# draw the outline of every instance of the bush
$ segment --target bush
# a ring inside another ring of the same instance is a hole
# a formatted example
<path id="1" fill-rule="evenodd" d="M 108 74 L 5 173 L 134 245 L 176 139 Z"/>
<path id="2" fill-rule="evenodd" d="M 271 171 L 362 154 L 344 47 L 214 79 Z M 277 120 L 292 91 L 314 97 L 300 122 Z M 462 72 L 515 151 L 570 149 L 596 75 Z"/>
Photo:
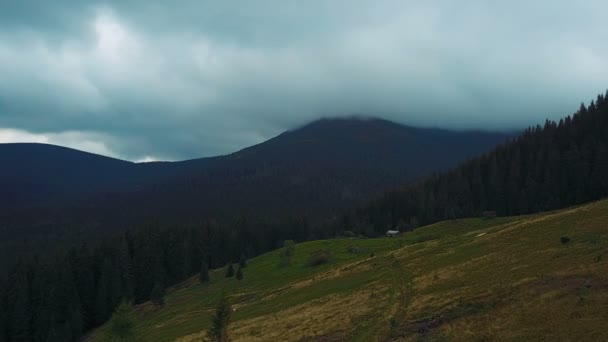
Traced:
<path id="1" fill-rule="evenodd" d="M 347 251 L 348 253 L 357 254 L 367 254 L 369 251 L 369 249 L 351 245 L 347 247 Z"/>
<path id="2" fill-rule="evenodd" d="M 424 235 L 417 237 L 415 241 L 417 243 L 421 243 L 423 242 L 435 240 L 440 238 L 440 236 L 438 235 Z"/>
<path id="3" fill-rule="evenodd" d="M 311 253 L 308 264 L 311 266 L 317 266 L 328 263 L 330 261 L 331 255 L 329 251 L 323 250 L 319 250 L 312 253 Z"/>
<path id="4" fill-rule="evenodd" d="M 355 237 L 357 236 L 354 232 L 350 231 L 346 230 L 348 231 L 343 231 L 342 235 L 345 237 Z"/>
<path id="5" fill-rule="evenodd" d="M 570 242 L 571 240 L 570 238 L 566 236 L 562 236 L 560 239 L 560 241 L 562 244 L 566 244 Z"/>

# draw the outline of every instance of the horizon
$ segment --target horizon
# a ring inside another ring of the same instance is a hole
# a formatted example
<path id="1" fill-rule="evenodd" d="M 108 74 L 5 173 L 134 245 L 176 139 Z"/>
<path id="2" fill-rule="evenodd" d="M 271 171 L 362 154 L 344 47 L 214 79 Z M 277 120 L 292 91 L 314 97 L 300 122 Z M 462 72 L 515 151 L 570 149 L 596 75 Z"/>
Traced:
<path id="1" fill-rule="evenodd" d="M 236 150 L 221 154 L 206 156 L 201 156 L 187 159 L 167 160 L 146 159 L 136 160 L 125 159 L 117 156 L 107 155 L 79 148 L 75 146 L 56 144 L 52 143 L 47 140 L 37 141 L 18 141 L 8 142 L 0 140 L 0 145 L 15 145 L 19 144 L 24 145 L 43 145 L 64 148 L 81 152 L 87 153 L 118 160 L 137 164 L 146 163 L 155 163 L 153 162 L 166 163 L 181 162 L 200 159 L 226 156 L 231 154 L 236 153 L 248 148 L 263 144 L 286 133 L 295 132 L 306 128 L 314 124 L 329 121 L 357 121 L 361 122 L 374 121 L 380 121 L 400 126 L 406 128 L 411 128 L 419 130 L 437 130 L 451 132 L 469 132 L 474 133 L 478 132 L 489 133 L 499 133 L 507 136 L 520 134 L 522 130 L 507 130 L 503 131 L 495 130 L 465 129 L 455 129 L 431 127 L 423 127 L 407 125 L 380 118 L 372 117 L 367 117 L 356 115 L 344 117 L 330 117 L 320 118 L 295 127 L 288 129 L 255 144 L 243 147 Z"/>

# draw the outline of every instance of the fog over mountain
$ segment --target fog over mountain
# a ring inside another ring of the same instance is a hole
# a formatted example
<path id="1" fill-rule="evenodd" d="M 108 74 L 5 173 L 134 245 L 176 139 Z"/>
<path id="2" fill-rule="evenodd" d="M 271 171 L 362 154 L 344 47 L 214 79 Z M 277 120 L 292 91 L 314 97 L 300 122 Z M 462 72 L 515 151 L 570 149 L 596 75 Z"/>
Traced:
<path id="1" fill-rule="evenodd" d="M 225 2 L 192 0 L 156 3 L 145 1 L 61 1 L 26 0 L 5 2 L 0 7 L 0 142 L 46 142 L 131 160 L 175 160 L 229 153 L 267 139 L 321 117 L 360 115 L 378 117 L 408 125 L 460 129 L 514 130 L 575 111 L 574 105 L 603 90 L 608 76 L 608 47 L 602 43 L 608 35 L 604 19 L 608 3 L 594 0 L 577 3 L 566 1 L 514 1 L 499 3 L 478 0 L 461 3 L 437 0 L 418 3 L 399 1 L 237 1 Z"/>

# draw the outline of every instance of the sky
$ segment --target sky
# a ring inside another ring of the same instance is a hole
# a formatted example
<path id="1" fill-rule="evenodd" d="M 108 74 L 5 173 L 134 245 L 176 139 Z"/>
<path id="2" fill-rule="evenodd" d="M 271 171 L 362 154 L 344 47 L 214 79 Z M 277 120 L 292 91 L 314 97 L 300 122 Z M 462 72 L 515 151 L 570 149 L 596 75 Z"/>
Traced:
<path id="1" fill-rule="evenodd" d="M 133 1 L 0 0 L 0 142 L 39 142 L 56 144 L 134 161 L 178 160 L 230 153 L 322 117 L 361 116 L 378 117 L 413 126 L 465 129 L 512 130 L 563 117 L 608 88 L 608 1 L 495 1 L 317 0 Z"/>

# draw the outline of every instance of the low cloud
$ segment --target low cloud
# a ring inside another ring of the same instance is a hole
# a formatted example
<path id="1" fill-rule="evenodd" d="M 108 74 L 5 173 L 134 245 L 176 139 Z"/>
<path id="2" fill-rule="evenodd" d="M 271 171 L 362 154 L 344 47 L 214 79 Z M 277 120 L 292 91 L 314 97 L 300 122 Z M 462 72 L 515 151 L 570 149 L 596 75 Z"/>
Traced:
<path id="1" fill-rule="evenodd" d="M 406 124 L 461 129 L 515 129 L 566 115 L 605 87 L 608 76 L 608 48 L 601 43 L 608 34 L 604 18 L 608 5 L 596 0 L 577 5 L 566 1 L 534 2 L 516 1 L 498 5 L 479 0 L 458 5 L 448 1 L 433 1 L 410 5 L 402 1 L 271 1 L 241 2 L 239 6 L 222 2 L 190 1 L 161 5 L 141 1 L 119 2 L 52 2 L 26 0 L 7 6 L 0 19 L 0 141 L 36 139 L 132 160 L 174 160 L 227 153 L 272 137 L 280 132 L 324 116 L 347 116 L 355 114 L 380 117 Z"/>

